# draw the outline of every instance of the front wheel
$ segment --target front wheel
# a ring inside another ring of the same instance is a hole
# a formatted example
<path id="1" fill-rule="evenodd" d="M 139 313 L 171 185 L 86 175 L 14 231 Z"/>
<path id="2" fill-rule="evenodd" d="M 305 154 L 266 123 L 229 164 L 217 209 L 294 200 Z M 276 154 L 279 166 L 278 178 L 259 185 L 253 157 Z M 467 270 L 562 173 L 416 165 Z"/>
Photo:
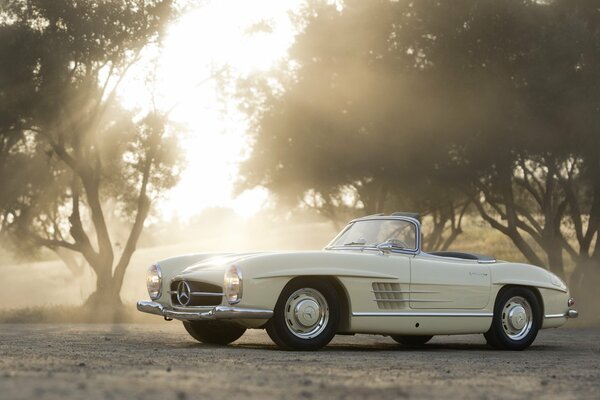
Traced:
<path id="1" fill-rule="evenodd" d="M 413 335 L 409 336 L 399 335 L 395 335 L 390 337 L 394 340 L 400 344 L 407 346 L 414 347 L 419 347 L 423 345 L 433 338 L 433 336 L 427 335 Z"/>
<path id="2" fill-rule="evenodd" d="M 240 338 L 245 332 L 247 329 L 236 325 L 228 323 L 222 323 L 211 321 L 183 321 L 183 324 L 187 332 L 195 339 L 202 343 L 220 345 L 226 345 L 231 343 Z"/>
<path id="3" fill-rule="evenodd" d="M 523 350 L 532 344 L 536 337 L 542 323 L 542 319 L 541 306 L 536 296 L 530 289 L 522 287 L 511 287 L 501 290 L 496 300 L 492 324 L 489 330 L 484 335 L 488 344 L 495 348 L 505 350 Z"/>
<path id="4" fill-rule="evenodd" d="M 266 326 L 267 333 L 274 342 L 281 348 L 287 350 L 316 350 L 328 344 L 335 335 L 339 324 L 340 316 L 339 300 L 337 299 L 335 287 L 329 281 L 310 280 L 303 279 L 293 281 L 286 286 L 280 295 L 275 307 L 273 316 Z"/>

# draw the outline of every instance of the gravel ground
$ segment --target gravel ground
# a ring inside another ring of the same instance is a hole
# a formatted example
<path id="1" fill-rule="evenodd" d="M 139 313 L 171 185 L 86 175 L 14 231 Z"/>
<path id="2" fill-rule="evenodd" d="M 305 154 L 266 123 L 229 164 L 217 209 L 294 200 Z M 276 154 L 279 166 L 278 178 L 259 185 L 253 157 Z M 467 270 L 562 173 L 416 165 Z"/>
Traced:
<path id="1" fill-rule="evenodd" d="M 278 351 L 263 331 L 249 331 L 230 347 L 213 347 L 197 343 L 187 335 L 179 322 L 158 324 L 88 325 L 41 324 L 31 325 L 0 325 L 0 399 L 179 399 L 271 398 L 330 399 L 473 398 L 555 398 L 600 399 L 600 329 L 559 329 L 542 331 L 531 348 L 520 353 L 488 350 L 481 335 L 435 337 L 426 348 L 415 350 L 402 347 L 386 337 L 362 335 L 337 337 L 325 350 L 309 353 Z"/>

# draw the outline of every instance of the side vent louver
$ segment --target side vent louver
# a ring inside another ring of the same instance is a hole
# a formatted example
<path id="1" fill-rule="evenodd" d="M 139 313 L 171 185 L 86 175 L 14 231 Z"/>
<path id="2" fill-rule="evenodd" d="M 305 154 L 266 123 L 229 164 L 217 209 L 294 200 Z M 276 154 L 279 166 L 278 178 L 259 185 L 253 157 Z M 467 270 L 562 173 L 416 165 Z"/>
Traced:
<path id="1" fill-rule="evenodd" d="M 374 301 L 376 301 L 379 309 L 400 309 L 407 308 L 409 300 L 409 290 L 403 291 L 398 283 L 378 282 L 373 282 L 372 286 L 372 290 L 374 297 Z"/>

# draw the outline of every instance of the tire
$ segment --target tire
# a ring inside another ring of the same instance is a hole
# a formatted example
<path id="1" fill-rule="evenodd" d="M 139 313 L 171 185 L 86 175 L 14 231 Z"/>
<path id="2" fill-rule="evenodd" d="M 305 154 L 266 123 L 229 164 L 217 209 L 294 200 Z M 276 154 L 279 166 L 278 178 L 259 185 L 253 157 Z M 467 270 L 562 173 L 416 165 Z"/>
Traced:
<path id="1" fill-rule="evenodd" d="M 399 335 L 391 336 L 393 340 L 400 344 L 407 346 L 414 347 L 418 347 L 422 346 L 426 343 L 433 338 L 433 336 L 425 335 L 415 335 L 407 336 Z"/>
<path id="2" fill-rule="evenodd" d="M 280 295 L 275 307 L 273 316 L 265 326 L 268 334 L 278 347 L 284 350 L 292 350 L 307 351 L 320 349 L 328 344 L 336 334 L 340 318 L 340 307 L 335 288 L 330 282 L 323 280 L 315 280 L 299 279 L 291 282 L 285 287 Z"/>
<path id="3" fill-rule="evenodd" d="M 542 323 L 542 309 L 538 299 L 532 290 L 524 287 L 509 287 L 500 291 L 496 299 L 493 318 L 491 327 L 484 335 L 488 344 L 496 349 L 507 350 L 522 350 L 530 346 L 535 339 Z"/>
<path id="4" fill-rule="evenodd" d="M 184 321 L 183 324 L 187 332 L 195 339 L 203 343 L 217 345 L 228 345 L 241 337 L 247 329 L 230 323 L 222 323 L 211 321 Z"/>

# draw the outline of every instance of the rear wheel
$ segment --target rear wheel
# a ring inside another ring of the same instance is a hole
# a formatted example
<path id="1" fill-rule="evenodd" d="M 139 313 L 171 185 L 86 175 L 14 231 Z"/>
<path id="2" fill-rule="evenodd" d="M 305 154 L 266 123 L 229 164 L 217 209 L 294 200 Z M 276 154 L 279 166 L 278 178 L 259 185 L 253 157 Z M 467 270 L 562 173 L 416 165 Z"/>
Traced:
<path id="1" fill-rule="evenodd" d="M 391 336 L 393 340 L 405 346 L 418 347 L 423 345 L 433 338 L 433 336 L 427 335 L 413 335 L 409 336 L 399 335 Z"/>
<path id="2" fill-rule="evenodd" d="M 184 321 L 183 324 L 188 333 L 195 339 L 203 343 L 219 345 L 226 345 L 231 343 L 240 338 L 245 332 L 247 329 L 230 323 L 223 323 L 211 321 Z"/>
<path id="3" fill-rule="evenodd" d="M 490 329 L 484 335 L 488 344 L 497 349 L 510 350 L 523 350 L 533 343 L 542 324 L 541 305 L 532 290 L 524 287 L 510 287 L 501 291 L 498 296 L 495 305 L 493 320 Z"/>
<path id="4" fill-rule="evenodd" d="M 334 286 L 329 281 L 322 281 L 301 279 L 293 281 L 286 286 L 280 295 L 275 308 L 273 316 L 266 326 L 267 333 L 280 348 L 288 350 L 316 350 L 328 344 L 335 335 L 339 324 L 340 314 L 340 309 Z"/>

